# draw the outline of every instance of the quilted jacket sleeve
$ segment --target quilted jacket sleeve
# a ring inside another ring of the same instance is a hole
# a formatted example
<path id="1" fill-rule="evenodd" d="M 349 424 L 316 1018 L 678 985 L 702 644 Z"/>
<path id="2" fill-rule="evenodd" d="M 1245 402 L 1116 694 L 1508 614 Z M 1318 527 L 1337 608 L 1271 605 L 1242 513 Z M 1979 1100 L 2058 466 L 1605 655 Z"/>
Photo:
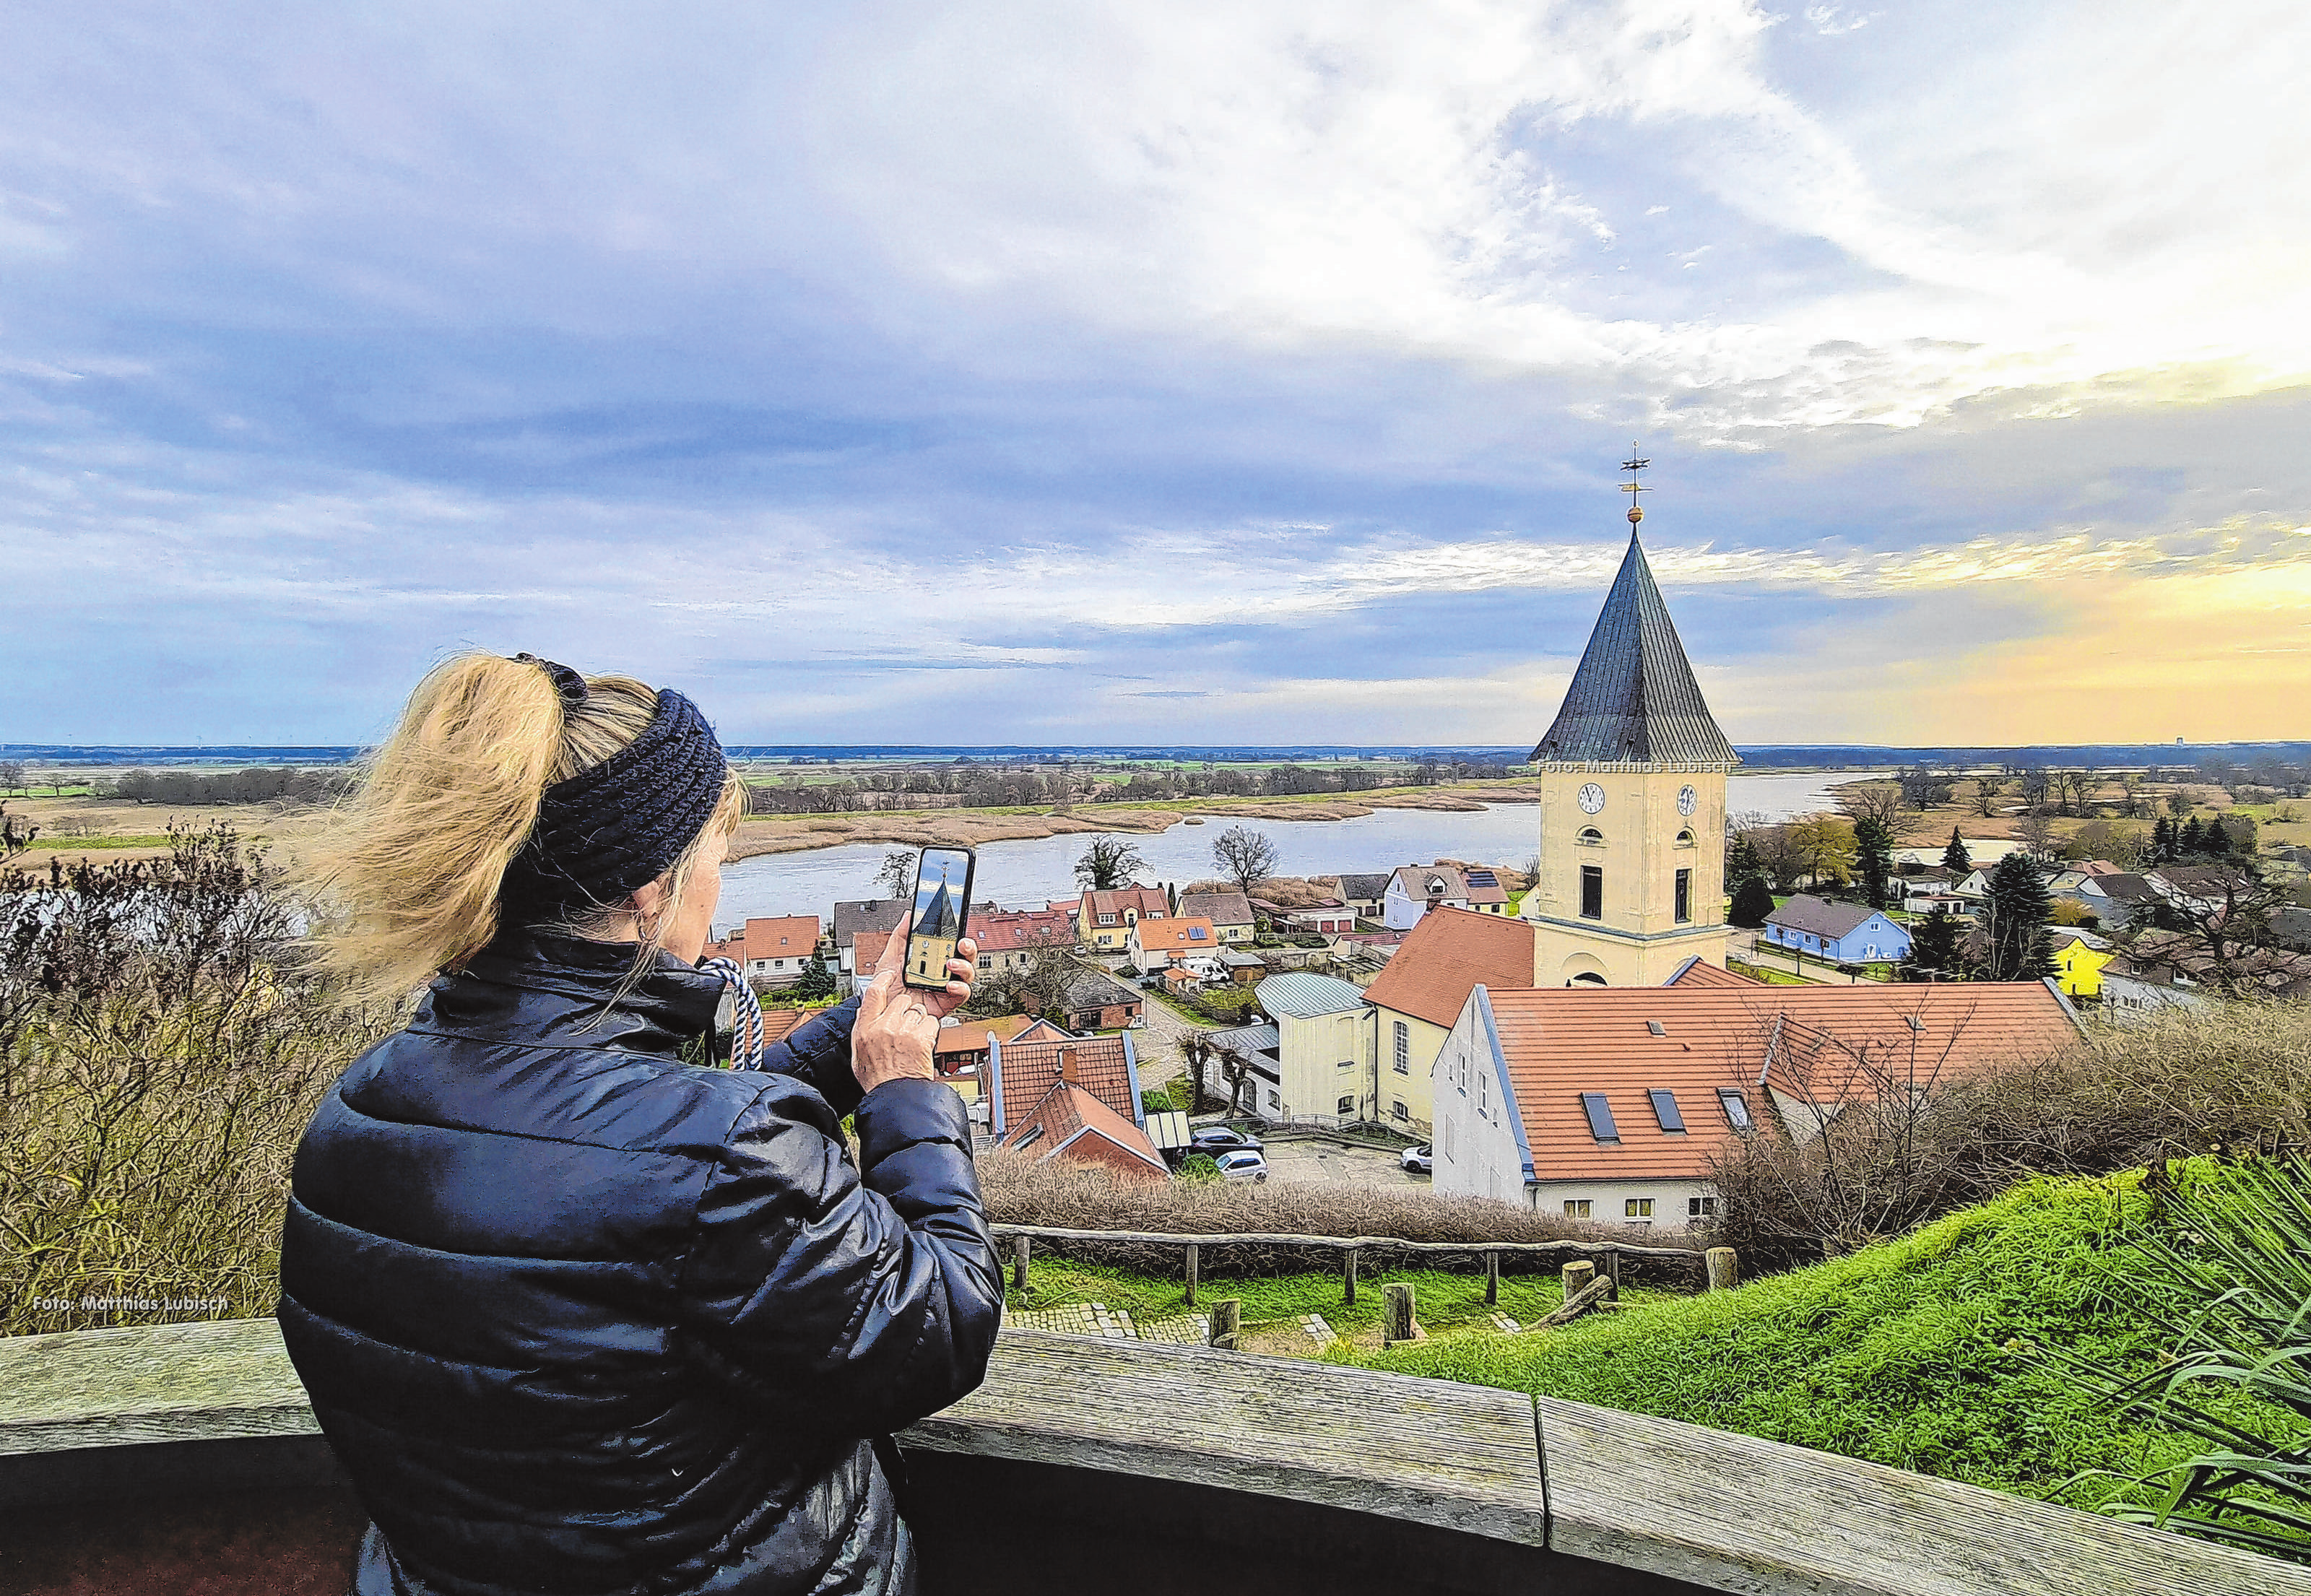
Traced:
<path id="1" fill-rule="evenodd" d="M 960 1096 L 937 1081 L 889 1081 L 864 1098 L 856 1113 L 863 1173 L 851 1168 L 824 1105 L 790 1086 L 766 1087 L 734 1125 L 702 1197 L 681 1286 L 688 1354 L 699 1367 L 774 1412 L 781 1424 L 834 1435 L 871 1436 L 888 1433 L 952 1403 L 983 1381 L 999 1320 L 1001 1278 L 971 1158 L 969 1122 Z"/>
<path id="2" fill-rule="evenodd" d="M 861 1094 L 850 1063 L 850 1036 L 860 1000 L 856 995 L 816 1016 L 764 1050 L 762 1068 L 765 1072 L 789 1075 L 803 1081 L 827 1101 L 838 1116 L 852 1113 L 859 1106 Z"/>

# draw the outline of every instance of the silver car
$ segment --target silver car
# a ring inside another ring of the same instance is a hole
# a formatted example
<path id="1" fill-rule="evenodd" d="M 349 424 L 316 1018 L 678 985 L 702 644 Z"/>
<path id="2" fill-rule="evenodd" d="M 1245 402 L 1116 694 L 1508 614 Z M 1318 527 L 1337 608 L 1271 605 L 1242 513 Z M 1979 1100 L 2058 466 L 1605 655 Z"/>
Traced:
<path id="1" fill-rule="evenodd" d="M 1428 1143 L 1405 1149 L 1400 1158 L 1400 1166 L 1405 1172 L 1424 1174 L 1433 1173 L 1433 1146 Z"/>
<path id="2" fill-rule="evenodd" d="M 1269 1171 L 1262 1152 L 1251 1149 L 1239 1149 L 1221 1154 L 1215 1161 L 1223 1177 L 1230 1182 L 1264 1182 L 1269 1177 Z"/>

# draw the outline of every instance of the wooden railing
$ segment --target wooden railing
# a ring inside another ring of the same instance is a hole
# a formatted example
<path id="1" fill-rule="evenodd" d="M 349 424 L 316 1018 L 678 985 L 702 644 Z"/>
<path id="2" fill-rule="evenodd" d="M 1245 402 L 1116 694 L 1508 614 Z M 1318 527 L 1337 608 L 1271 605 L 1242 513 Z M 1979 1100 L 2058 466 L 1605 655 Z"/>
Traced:
<path id="1" fill-rule="evenodd" d="M 983 1387 L 902 1435 L 924 1515 L 927 1592 L 997 1590 L 1016 1596 L 1077 1589 L 1079 1575 L 1125 1592 L 1206 1584 L 1230 1564 L 1208 1549 L 1211 1535 L 1256 1533 L 1243 1557 L 1290 1545 L 1260 1576 L 1264 1592 L 1397 1590 L 1551 1593 L 1736 1592 L 1766 1596 L 2311 1596 L 2311 1570 L 2037 1502 L 1689 1425 L 1504 1391 L 1295 1360 L 1013 1330 L 1004 1334 Z M 258 1319 L 0 1339 L 0 1563 L 49 1530 L 63 1504 L 101 1502 L 103 1537 L 164 1491 L 231 1492 L 257 1521 L 283 1491 L 335 1470 L 273 1321 Z"/>
<path id="2" fill-rule="evenodd" d="M 1729 1288 L 1738 1281 L 1738 1263 L 1733 1248 L 1687 1249 L 1570 1239 L 1533 1242 L 1418 1242 L 1382 1236 L 1337 1237 L 1283 1233 L 1185 1234 L 1102 1230 L 999 1224 L 989 1227 L 999 1244 L 1008 1243 L 1014 1289 L 1026 1288 L 1034 1243 L 1142 1244 L 1181 1248 L 1187 1305 L 1194 1306 L 1200 1280 L 1201 1258 L 1205 1248 L 1256 1247 L 1329 1253 L 1342 1274 L 1345 1303 L 1356 1303 L 1360 1263 L 1366 1252 L 1400 1253 L 1437 1260 L 1480 1257 L 1486 1272 L 1487 1304 L 1497 1304 L 1500 1265 L 1503 1257 L 1576 1257 L 1592 1260 L 1618 1293 L 1625 1256 L 1675 1262 L 1699 1271 L 1707 1289 Z"/>

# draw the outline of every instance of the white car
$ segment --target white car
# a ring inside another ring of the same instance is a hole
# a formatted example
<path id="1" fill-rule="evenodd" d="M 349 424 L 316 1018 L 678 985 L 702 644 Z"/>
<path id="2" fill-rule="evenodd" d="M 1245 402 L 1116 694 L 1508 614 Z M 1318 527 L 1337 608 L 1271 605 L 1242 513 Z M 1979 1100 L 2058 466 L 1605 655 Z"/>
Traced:
<path id="1" fill-rule="evenodd" d="M 1433 1146 L 1428 1143 L 1405 1149 L 1400 1159 L 1400 1166 L 1405 1172 L 1425 1174 L 1433 1173 Z"/>
<path id="2" fill-rule="evenodd" d="M 1253 1149 L 1239 1149 L 1219 1155 L 1215 1161 L 1224 1179 L 1232 1182 L 1263 1182 L 1268 1179 L 1269 1172 L 1262 1152 Z"/>

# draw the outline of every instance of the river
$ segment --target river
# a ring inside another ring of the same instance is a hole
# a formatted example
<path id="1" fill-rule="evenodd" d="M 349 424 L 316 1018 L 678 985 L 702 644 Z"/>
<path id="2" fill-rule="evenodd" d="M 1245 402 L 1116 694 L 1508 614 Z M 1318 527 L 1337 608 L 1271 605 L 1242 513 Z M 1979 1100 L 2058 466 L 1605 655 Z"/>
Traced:
<path id="1" fill-rule="evenodd" d="M 1177 824 L 1156 835 L 1128 834 L 1147 864 L 1140 878 L 1178 883 L 1217 876 L 1211 840 L 1228 824 L 1243 824 L 1268 835 L 1278 850 L 1278 876 L 1303 876 L 1384 871 L 1443 857 L 1516 867 L 1534 852 L 1539 808 L 1531 804 L 1503 804 L 1469 812 L 1382 809 L 1365 816 L 1336 821 L 1282 821 L 1208 816 L 1205 825 Z M 726 867 L 717 926 L 735 925 L 747 917 L 814 914 L 825 921 L 835 901 L 876 896 L 874 878 L 891 844 L 869 843 L 754 857 Z M 1077 833 L 984 844 L 979 849 L 974 898 L 1013 907 L 1033 907 L 1078 892 L 1073 872 L 1090 836 Z M 1818 772 L 1786 774 L 1733 774 L 1727 779 L 1730 813 L 1758 812 L 1778 820 L 1832 807 L 1828 775 Z"/>

